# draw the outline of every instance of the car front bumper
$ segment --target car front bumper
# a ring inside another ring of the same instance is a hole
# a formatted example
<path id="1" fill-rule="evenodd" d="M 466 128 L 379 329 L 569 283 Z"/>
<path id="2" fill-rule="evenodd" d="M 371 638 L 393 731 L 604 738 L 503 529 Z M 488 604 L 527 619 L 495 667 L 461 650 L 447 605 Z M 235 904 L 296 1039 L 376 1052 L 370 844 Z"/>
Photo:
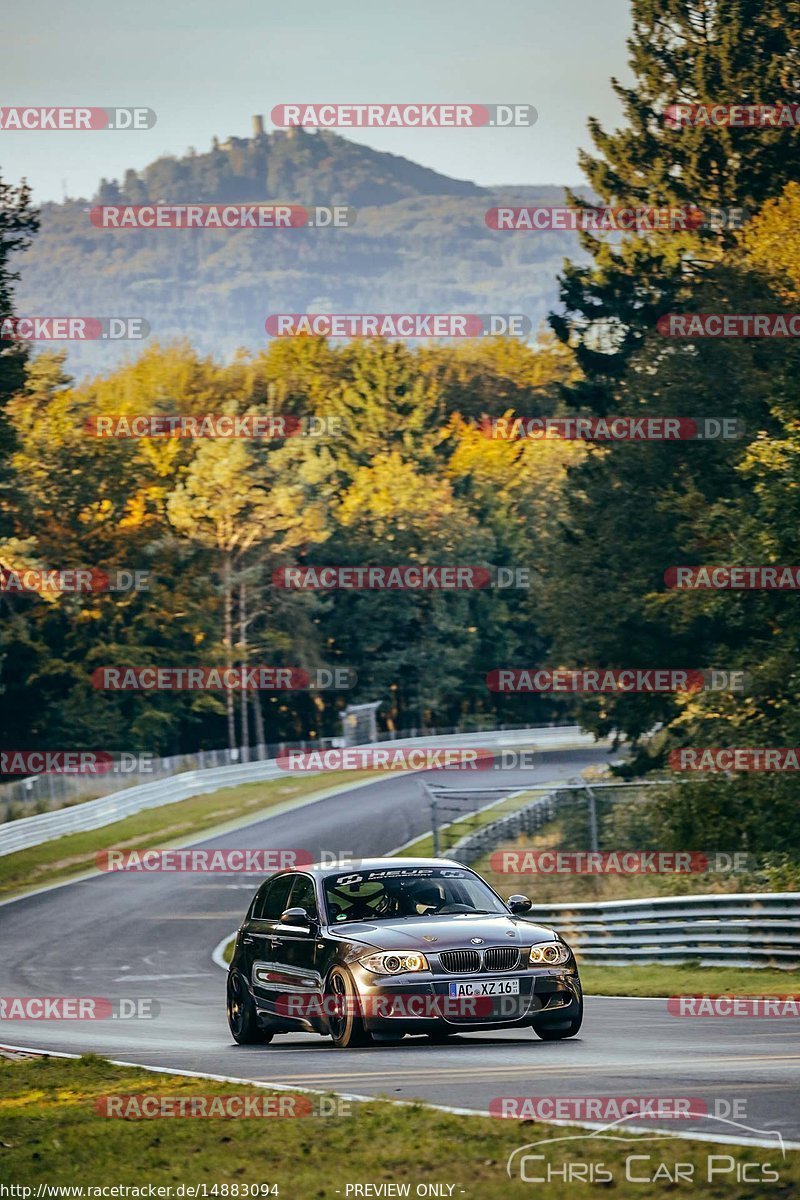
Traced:
<path id="1" fill-rule="evenodd" d="M 465 976 L 426 973 L 398 976 L 377 976 L 356 962 L 348 965 L 357 987 L 362 1017 L 366 1028 L 370 1033 L 393 1034 L 500 1029 L 536 1025 L 541 1026 L 562 1024 L 578 1014 L 581 1003 L 581 986 L 577 970 L 573 967 L 534 968 L 503 973 L 480 972 Z M 519 994 L 513 995 L 481 996 L 462 998 L 450 996 L 450 984 L 468 981 L 479 987 L 485 982 L 497 984 L 498 980 L 519 980 Z"/>

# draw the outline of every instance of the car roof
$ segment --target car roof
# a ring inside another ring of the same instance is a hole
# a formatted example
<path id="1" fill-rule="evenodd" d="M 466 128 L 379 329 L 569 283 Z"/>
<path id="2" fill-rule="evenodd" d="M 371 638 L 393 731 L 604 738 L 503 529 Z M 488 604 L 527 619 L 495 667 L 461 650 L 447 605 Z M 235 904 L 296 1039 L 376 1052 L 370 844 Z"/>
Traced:
<path id="1" fill-rule="evenodd" d="M 357 872 L 387 869 L 431 867 L 454 867 L 470 870 L 463 864 L 449 859 L 435 858 L 386 857 L 382 858 L 355 858 L 351 861 L 334 864 L 317 863 L 289 868 L 292 872 L 311 874 L 319 878 L 330 875 L 345 873 L 349 871 Z"/>

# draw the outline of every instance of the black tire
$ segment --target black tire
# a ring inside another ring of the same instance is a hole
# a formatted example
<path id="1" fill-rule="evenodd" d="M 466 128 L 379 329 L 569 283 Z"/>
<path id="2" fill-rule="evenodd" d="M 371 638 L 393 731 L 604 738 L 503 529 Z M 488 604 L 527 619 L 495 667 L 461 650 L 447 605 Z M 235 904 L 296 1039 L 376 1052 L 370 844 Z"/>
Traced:
<path id="1" fill-rule="evenodd" d="M 365 1029 L 358 996 L 352 976 L 345 967 L 335 967 L 330 973 L 326 984 L 325 1005 L 330 1036 L 337 1048 L 351 1048 L 372 1044 L 372 1035 Z M 337 1014 L 337 1008 L 342 1009 Z"/>
<path id="2" fill-rule="evenodd" d="M 259 1026 L 254 1002 L 245 981 L 238 971 L 229 972 L 227 986 L 227 1013 L 230 1030 L 235 1042 L 241 1045 L 269 1043 L 273 1037 L 273 1033 Z"/>
<path id="3" fill-rule="evenodd" d="M 577 1014 L 570 1021 L 554 1025 L 533 1025 L 534 1030 L 541 1040 L 560 1040 L 575 1036 L 581 1028 L 583 1017 L 583 1003 L 582 998 L 579 1002 Z"/>

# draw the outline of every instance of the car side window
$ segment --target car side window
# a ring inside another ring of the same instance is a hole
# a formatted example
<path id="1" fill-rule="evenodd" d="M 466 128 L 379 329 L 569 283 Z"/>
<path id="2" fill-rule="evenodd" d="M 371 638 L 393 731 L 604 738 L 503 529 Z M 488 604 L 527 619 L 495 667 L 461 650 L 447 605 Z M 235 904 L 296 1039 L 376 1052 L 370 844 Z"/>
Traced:
<path id="1" fill-rule="evenodd" d="M 260 886 L 252 903 L 249 913 L 248 919 L 258 919 L 261 912 L 269 885 L 269 880 Z"/>
<path id="2" fill-rule="evenodd" d="M 288 906 L 287 901 L 294 878 L 292 875 L 283 875 L 268 882 L 263 895 L 255 907 L 253 915 L 255 919 L 277 920 Z"/>
<path id="3" fill-rule="evenodd" d="M 309 916 L 316 919 L 317 915 L 317 905 L 313 881 L 309 876 L 303 875 L 296 876 L 289 903 L 286 907 L 300 907 L 306 910 Z"/>

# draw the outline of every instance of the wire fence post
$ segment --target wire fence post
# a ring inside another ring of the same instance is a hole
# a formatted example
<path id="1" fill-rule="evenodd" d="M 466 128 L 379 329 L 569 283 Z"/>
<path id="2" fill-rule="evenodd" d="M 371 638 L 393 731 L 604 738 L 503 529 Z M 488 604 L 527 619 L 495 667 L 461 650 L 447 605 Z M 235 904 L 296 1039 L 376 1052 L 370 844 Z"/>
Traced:
<path id="1" fill-rule="evenodd" d="M 438 823 L 438 804 L 436 794 L 424 780 L 420 780 L 421 785 L 429 802 L 431 818 L 431 828 L 433 844 L 433 857 L 438 858 L 440 855 L 440 833 Z"/>
<path id="2" fill-rule="evenodd" d="M 595 793 L 589 785 L 585 783 L 585 788 L 587 793 L 589 809 L 590 836 L 591 850 L 597 852 L 599 849 L 599 840 L 597 810 Z"/>
<path id="3" fill-rule="evenodd" d="M 437 806 L 437 801 L 435 796 L 431 794 L 431 823 L 433 839 L 433 855 L 436 859 L 440 857 L 440 845 L 438 821 Z"/>
<path id="4" fill-rule="evenodd" d="M 589 833 L 590 849 L 595 852 L 599 851 L 599 836 L 596 797 L 593 790 L 586 779 L 582 777 L 576 777 L 574 782 L 585 791 L 587 798 L 587 805 L 589 828 Z"/>

